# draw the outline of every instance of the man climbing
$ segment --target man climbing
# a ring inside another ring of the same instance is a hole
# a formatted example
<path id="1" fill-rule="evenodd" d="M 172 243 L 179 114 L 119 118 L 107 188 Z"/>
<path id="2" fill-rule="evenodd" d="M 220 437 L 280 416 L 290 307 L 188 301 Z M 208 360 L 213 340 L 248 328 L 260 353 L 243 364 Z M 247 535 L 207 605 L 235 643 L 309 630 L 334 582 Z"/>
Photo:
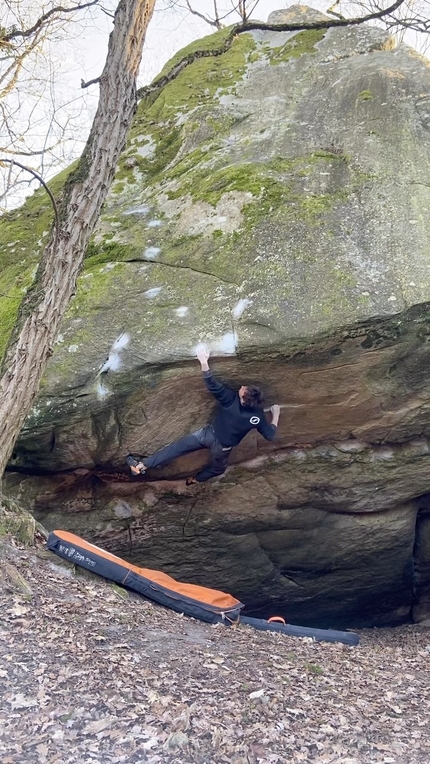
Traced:
<path id="1" fill-rule="evenodd" d="M 249 431 L 256 429 L 268 440 L 274 439 L 280 414 L 280 406 L 275 404 L 271 407 L 272 421 L 269 425 L 262 408 L 263 396 L 258 386 L 241 386 L 237 393 L 214 378 L 208 364 L 209 354 L 203 347 L 197 353 L 206 386 L 219 403 L 219 407 L 213 423 L 173 442 L 141 461 L 129 455 L 126 460 L 133 475 L 144 474 L 147 469 L 164 465 L 181 455 L 204 448 L 210 449 L 210 462 L 195 476 L 187 479 L 186 484 L 190 485 L 206 481 L 225 472 L 232 448 L 240 443 Z"/>

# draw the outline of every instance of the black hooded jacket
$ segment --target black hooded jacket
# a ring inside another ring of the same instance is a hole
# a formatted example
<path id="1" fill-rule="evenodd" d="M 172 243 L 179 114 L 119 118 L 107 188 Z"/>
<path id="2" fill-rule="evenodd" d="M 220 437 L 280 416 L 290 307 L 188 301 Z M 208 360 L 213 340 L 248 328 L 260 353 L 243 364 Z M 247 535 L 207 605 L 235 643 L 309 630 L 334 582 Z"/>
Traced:
<path id="1" fill-rule="evenodd" d="M 203 371 L 203 377 L 208 391 L 217 399 L 219 406 L 214 420 L 212 424 L 217 438 L 224 448 L 237 446 L 249 431 L 256 429 L 261 433 L 266 440 L 274 440 L 277 428 L 273 424 L 269 424 L 262 408 L 248 407 L 241 403 L 238 393 L 214 378 L 211 371 Z"/>

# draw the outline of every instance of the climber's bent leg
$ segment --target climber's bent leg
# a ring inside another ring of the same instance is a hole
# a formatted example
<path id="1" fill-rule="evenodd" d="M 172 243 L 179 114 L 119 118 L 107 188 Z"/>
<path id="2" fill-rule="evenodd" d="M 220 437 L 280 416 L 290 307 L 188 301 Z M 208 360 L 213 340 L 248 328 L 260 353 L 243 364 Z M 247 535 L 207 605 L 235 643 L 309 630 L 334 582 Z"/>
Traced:
<path id="1" fill-rule="evenodd" d="M 206 447 L 210 447 L 207 437 L 206 431 L 209 427 L 205 427 L 168 444 L 164 447 L 150 456 L 142 458 L 143 463 L 146 469 L 162 466 L 172 461 L 181 455 L 201 449 Z"/>
<path id="2" fill-rule="evenodd" d="M 225 473 L 232 448 L 223 447 L 213 434 L 211 446 L 210 444 L 211 458 L 209 464 L 204 467 L 200 472 L 195 475 L 193 482 L 205 482 L 211 478 Z M 191 484 L 190 480 L 187 484 Z"/>

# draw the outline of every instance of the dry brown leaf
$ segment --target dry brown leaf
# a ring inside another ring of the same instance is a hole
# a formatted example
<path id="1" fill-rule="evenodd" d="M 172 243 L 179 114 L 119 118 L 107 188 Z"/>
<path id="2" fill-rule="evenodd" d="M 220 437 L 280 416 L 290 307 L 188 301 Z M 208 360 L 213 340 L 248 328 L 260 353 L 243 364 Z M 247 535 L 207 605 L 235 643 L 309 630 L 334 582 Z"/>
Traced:
<path id="1" fill-rule="evenodd" d="M 85 734 L 96 734 L 104 730 L 111 725 L 112 721 L 112 717 L 107 717 L 101 719 L 95 720 L 89 723 L 84 727 L 83 732 Z"/>

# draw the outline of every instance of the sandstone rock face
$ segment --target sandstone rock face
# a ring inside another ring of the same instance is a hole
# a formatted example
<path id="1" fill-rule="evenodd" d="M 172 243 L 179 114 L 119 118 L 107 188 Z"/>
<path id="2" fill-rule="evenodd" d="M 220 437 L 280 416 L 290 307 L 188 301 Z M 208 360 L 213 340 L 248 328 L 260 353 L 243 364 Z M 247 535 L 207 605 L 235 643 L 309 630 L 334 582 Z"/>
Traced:
<path id="1" fill-rule="evenodd" d="M 430 335 L 430 74 L 429 63 L 379 29 L 366 27 L 296 32 L 258 31 L 237 36 L 228 48 L 224 29 L 185 50 L 225 51 L 214 56 L 198 57 L 158 93 L 142 100 L 107 203 L 36 404 L 24 427 L 7 479 L 8 491 L 21 497 L 43 523 L 76 531 L 120 554 L 187 580 L 227 589 L 260 613 L 282 612 L 291 622 L 346 626 L 396 623 L 429 616 L 428 495 L 430 483 L 429 339 Z M 235 386 L 254 379 L 265 387 L 268 403 L 279 402 L 283 407 L 277 440 L 272 445 L 250 436 L 234 451 L 229 472 L 220 481 L 186 494 L 159 479 L 177 479 L 195 470 L 205 455 L 190 456 L 150 475 L 146 484 L 117 478 L 129 450 L 145 454 L 205 423 L 212 409 L 194 361 L 195 346 L 203 340 L 212 348 L 214 370 Z M 18 230 L 34 214 L 43 243 L 47 212 L 37 194 L 25 208 L 0 222 L 0 239 L 12 245 L 3 249 L 5 291 L 16 290 L 16 257 L 26 251 L 21 277 L 32 270 L 38 253 Z M 300 7 L 271 14 L 271 24 L 313 18 L 316 12 Z M 13 316 L 1 302 L 5 339 Z"/>

